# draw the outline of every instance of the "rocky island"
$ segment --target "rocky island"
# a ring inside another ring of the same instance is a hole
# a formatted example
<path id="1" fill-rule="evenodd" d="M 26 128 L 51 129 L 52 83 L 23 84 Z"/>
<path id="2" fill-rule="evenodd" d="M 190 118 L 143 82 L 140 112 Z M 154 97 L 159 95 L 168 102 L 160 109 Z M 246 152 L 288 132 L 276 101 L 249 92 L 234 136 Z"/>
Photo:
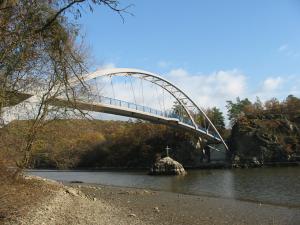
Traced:
<path id="1" fill-rule="evenodd" d="M 182 165 L 178 162 L 167 156 L 161 159 L 154 163 L 154 164 L 151 168 L 149 174 L 152 175 L 186 175 L 187 173 Z"/>

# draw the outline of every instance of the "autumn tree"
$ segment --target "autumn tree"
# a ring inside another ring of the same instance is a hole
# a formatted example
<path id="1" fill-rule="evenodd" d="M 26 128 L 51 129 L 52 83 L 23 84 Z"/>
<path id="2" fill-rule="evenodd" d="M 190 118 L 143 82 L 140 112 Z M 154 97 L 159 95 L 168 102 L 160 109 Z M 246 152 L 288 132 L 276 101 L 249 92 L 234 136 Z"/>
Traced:
<path id="1" fill-rule="evenodd" d="M 286 99 L 284 103 L 287 109 L 290 113 L 298 113 L 299 115 L 300 111 L 300 98 L 298 98 L 293 95 L 289 95 Z"/>
<path id="2" fill-rule="evenodd" d="M 271 99 L 266 101 L 264 104 L 265 109 L 270 111 L 273 112 L 278 112 L 280 110 L 281 106 L 280 101 L 276 98 L 271 98 Z"/>
<path id="3" fill-rule="evenodd" d="M 74 89 L 72 82 L 76 81 L 81 84 L 81 90 L 88 91 L 88 87 L 81 78 L 83 74 L 87 72 L 87 57 L 85 53 L 83 45 L 78 44 L 81 39 L 79 35 L 79 27 L 75 20 L 80 16 L 82 8 L 87 7 L 91 10 L 97 5 L 104 5 L 121 15 L 122 12 L 126 11 L 126 7 L 122 9 L 118 0 L 16 0 L 0 0 L 0 118 L 3 122 L 3 111 L 6 107 L 19 102 L 11 100 L 15 98 L 25 99 L 35 95 L 37 103 L 33 115 L 33 120 L 27 133 L 26 143 L 20 147 L 24 154 L 24 159 L 19 166 L 26 166 L 30 156 L 30 150 L 35 139 L 39 129 L 44 125 L 50 114 L 55 116 L 57 113 L 68 112 L 71 107 L 76 109 L 77 93 L 78 89 Z M 53 107 L 50 103 L 57 97 L 62 95 L 68 100 L 68 107 Z"/>
<path id="4" fill-rule="evenodd" d="M 244 115 L 246 110 L 247 110 L 247 107 L 251 107 L 252 105 L 251 101 L 247 98 L 246 98 L 242 100 L 238 97 L 236 98 L 236 102 L 231 101 L 227 101 L 227 105 L 226 106 L 228 113 L 229 114 L 227 114 L 231 124 L 232 126 L 240 116 Z"/>

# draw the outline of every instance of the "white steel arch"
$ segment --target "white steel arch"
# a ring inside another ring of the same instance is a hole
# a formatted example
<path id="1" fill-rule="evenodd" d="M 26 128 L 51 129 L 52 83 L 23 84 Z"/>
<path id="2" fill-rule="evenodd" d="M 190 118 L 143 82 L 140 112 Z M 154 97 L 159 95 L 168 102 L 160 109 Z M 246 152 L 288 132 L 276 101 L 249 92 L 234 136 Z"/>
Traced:
<path id="1" fill-rule="evenodd" d="M 145 71 L 136 69 L 128 68 L 113 68 L 111 69 L 101 69 L 96 71 L 92 73 L 87 74 L 82 77 L 82 80 L 86 82 L 90 80 L 98 77 L 113 76 L 130 76 L 139 78 L 153 83 L 159 86 L 171 94 L 178 102 L 183 108 L 187 114 L 193 125 L 195 130 L 201 131 L 203 133 L 217 141 L 221 142 L 224 146 L 227 151 L 228 147 L 218 131 L 214 125 L 202 109 L 186 94 L 178 87 L 162 77 L 160 75 Z M 201 125 L 196 122 L 196 117 L 199 115 L 203 117 L 203 124 Z M 70 81 L 70 85 L 74 87 L 74 86 L 78 85 L 80 81 L 77 78 L 76 80 Z"/>

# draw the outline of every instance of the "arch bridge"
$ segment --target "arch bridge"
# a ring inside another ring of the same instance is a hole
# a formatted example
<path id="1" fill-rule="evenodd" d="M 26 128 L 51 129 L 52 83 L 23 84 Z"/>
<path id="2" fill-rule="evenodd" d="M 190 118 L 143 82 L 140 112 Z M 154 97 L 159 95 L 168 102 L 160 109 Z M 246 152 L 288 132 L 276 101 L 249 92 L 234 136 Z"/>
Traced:
<path id="1" fill-rule="evenodd" d="M 119 77 L 131 77 L 149 82 L 159 87 L 171 95 L 177 102 L 177 111 L 181 111 L 181 113 L 176 113 L 176 110 L 160 110 L 154 109 L 145 105 L 135 103 L 114 98 L 102 96 L 98 90 L 91 90 L 87 97 L 86 95 L 79 96 L 75 106 L 82 110 L 107 113 L 117 115 L 131 117 L 141 119 L 155 123 L 159 123 L 193 132 L 201 138 L 215 144 L 222 144 L 227 151 L 229 149 L 217 129 L 202 109 L 182 90 L 177 86 L 164 78 L 160 75 L 145 71 L 136 69 L 124 68 L 114 68 L 112 69 L 102 69 L 92 73 L 87 74 L 82 77 L 82 81 L 88 82 L 98 78 Z M 66 104 L 67 102 L 66 97 L 61 96 L 56 99 L 59 104 Z M 70 85 L 75 88 L 80 85 L 80 81 L 78 79 L 70 81 Z"/>

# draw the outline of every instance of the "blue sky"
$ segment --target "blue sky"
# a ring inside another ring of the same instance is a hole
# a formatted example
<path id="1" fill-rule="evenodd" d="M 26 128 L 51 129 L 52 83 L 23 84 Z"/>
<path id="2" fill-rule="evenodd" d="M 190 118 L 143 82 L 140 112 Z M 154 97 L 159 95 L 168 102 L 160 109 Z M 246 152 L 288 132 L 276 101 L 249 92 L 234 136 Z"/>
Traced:
<path id="1" fill-rule="evenodd" d="M 80 23 L 92 56 L 92 69 L 105 66 L 138 68 L 158 73 L 180 86 L 198 102 L 203 107 L 216 105 L 224 110 L 226 100 L 234 99 L 238 96 L 254 99 L 258 96 L 263 100 L 275 97 L 282 99 L 290 93 L 300 97 L 300 0 L 294 0 L 225 0 L 192 0 L 188 1 L 170 0 L 130 0 L 122 1 L 124 6 L 133 3 L 134 5 L 129 10 L 135 16 L 125 15 L 125 23 L 118 15 L 103 7 L 97 7 L 93 13 L 83 13 Z"/>

